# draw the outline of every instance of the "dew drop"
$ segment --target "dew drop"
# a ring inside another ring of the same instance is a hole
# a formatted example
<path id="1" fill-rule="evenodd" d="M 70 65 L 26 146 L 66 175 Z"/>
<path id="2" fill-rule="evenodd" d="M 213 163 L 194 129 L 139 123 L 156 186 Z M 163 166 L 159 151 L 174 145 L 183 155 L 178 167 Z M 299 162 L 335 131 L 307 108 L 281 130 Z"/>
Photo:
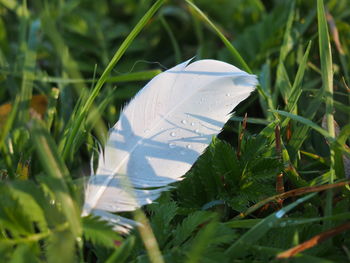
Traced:
<path id="1" fill-rule="evenodd" d="M 194 126 L 196 124 L 193 122 L 191 122 L 191 126 Z"/>
<path id="2" fill-rule="evenodd" d="M 185 147 L 188 149 L 191 149 L 192 146 L 189 144 Z"/>
<path id="3" fill-rule="evenodd" d="M 51 201 L 50 199 L 50 204 L 53 205 L 55 205 L 55 200 L 53 198 Z"/>
<path id="4" fill-rule="evenodd" d="M 199 134 L 199 130 L 197 129 L 196 128 L 195 133 Z"/>
<path id="5" fill-rule="evenodd" d="M 76 240 L 79 244 L 82 240 L 82 238 L 81 237 L 77 237 Z"/>
<path id="6" fill-rule="evenodd" d="M 227 93 L 226 96 L 229 97 L 232 95 L 229 93 Z"/>
<path id="7" fill-rule="evenodd" d="M 186 120 L 182 120 L 181 122 L 182 124 L 186 124 L 188 122 Z"/>
<path id="8" fill-rule="evenodd" d="M 283 209 L 281 210 L 280 210 L 275 214 L 276 218 L 282 218 L 284 216 L 285 212 Z"/>
<path id="9" fill-rule="evenodd" d="M 176 146 L 176 144 L 174 143 L 169 143 L 169 147 L 171 148 L 175 148 Z"/>
<path id="10" fill-rule="evenodd" d="M 170 135 L 170 136 L 175 137 L 176 135 L 176 133 L 175 132 L 171 132 Z"/>

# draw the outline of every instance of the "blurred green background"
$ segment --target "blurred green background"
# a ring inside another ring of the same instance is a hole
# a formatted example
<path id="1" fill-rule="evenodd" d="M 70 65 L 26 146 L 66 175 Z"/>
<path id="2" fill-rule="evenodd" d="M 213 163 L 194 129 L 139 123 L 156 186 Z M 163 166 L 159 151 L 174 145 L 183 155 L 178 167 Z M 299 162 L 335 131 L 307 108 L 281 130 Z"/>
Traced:
<path id="1" fill-rule="evenodd" d="M 100 145 L 104 145 L 109 129 L 118 119 L 122 107 L 153 77 L 162 71 L 190 58 L 197 60 L 206 58 L 222 60 L 257 75 L 260 83 L 256 93 L 235 109 L 235 113 L 222 132 L 176 190 L 164 195 L 157 205 L 144 209 L 166 262 L 228 262 L 232 258 L 237 258 L 238 262 L 266 262 L 274 259 L 276 254 L 349 219 L 349 194 L 346 188 L 323 194 L 309 201 L 301 199 L 306 204 L 293 214 L 295 220 L 288 229 L 271 218 L 280 207 L 270 206 L 260 211 L 248 209 L 276 194 L 276 173 L 284 174 L 285 191 L 303 187 L 310 187 L 342 181 L 349 173 L 350 150 L 348 146 L 350 111 L 349 101 L 350 67 L 349 57 L 350 35 L 350 0 L 324 0 L 325 11 L 321 0 L 168 0 L 151 9 L 156 1 L 146 0 L 0 0 L 0 222 L 0 252 L 6 262 L 148 262 L 146 254 L 150 252 L 142 246 L 142 239 L 136 231 L 126 239 L 111 231 L 110 227 L 93 217 L 80 218 L 85 175 L 90 175 L 90 159 L 96 162 Z M 342 233 L 331 243 L 326 243 L 301 256 L 294 262 L 344 262 L 349 261 L 349 239 Z M 282 152 L 276 150 L 276 125 L 281 127 Z M 248 211 L 249 219 L 235 220 L 243 211 Z M 246 130 L 241 123 L 246 112 L 248 117 Z M 294 198 L 286 204 L 290 208 L 296 203 Z M 127 37 L 139 30 L 134 39 Z M 243 129 L 244 139 L 238 139 Z M 227 185 L 217 179 L 225 178 Z M 227 158 L 238 162 L 228 163 Z M 260 222 L 263 229 L 255 227 Z"/>

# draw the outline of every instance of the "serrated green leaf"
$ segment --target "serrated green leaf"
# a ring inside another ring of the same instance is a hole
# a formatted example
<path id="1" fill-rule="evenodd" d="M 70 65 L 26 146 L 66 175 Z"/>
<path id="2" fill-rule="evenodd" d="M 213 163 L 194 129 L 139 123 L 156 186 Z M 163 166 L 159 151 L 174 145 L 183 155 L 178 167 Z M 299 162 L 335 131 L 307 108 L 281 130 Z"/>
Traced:
<path id="1" fill-rule="evenodd" d="M 20 204 L 23 211 L 27 215 L 27 220 L 31 220 L 33 222 L 37 222 L 39 227 L 41 231 L 46 231 L 48 227 L 46 219 L 44 212 L 43 207 L 49 205 L 45 201 L 45 197 L 39 188 L 34 185 L 32 181 L 16 181 L 11 184 L 8 189 L 13 197 L 18 200 L 19 204 Z"/>
<path id="2" fill-rule="evenodd" d="M 100 245 L 112 248 L 116 247 L 115 246 L 115 242 L 121 239 L 121 238 L 112 228 L 108 223 L 103 221 L 98 218 L 91 216 L 87 216 L 89 217 L 83 217 L 82 221 L 83 227 L 83 234 L 85 238 L 85 239 L 89 241 L 95 245 Z"/>
<path id="3" fill-rule="evenodd" d="M 151 209 L 153 213 L 151 220 L 152 229 L 155 235 L 159 245 L 162 248 L 165 244 L 166 240 L 168 239 L 171 234 L 172 227 L 171 222 L 175 216 L 178 208 L 176 203 L 174 202 L 165 202 L 167 203 L 159 204 L 154 204 L 151 208 Z"/>
<path id="4" fill-rule="evenodd" d="M 190 215 L 186 218 L 183 221 L 178 227 L 174 230 L 176 234 L 173 240 L 172 241 L 172 245 L 174 246 L 178 246 L 182 244 L 188 239 L 191 237 L 193 232 L 202 224 L 209 221 L 213 218 L 214 214 L 207 212 L 202 211 L 198 211 Z"/>

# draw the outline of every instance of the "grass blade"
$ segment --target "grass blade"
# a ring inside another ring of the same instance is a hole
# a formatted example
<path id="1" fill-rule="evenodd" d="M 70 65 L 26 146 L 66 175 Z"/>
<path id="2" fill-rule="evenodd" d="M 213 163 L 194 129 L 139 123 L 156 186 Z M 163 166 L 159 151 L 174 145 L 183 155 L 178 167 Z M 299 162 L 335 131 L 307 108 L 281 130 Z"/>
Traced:
<path id="1" fill-rule="evenodd" d="M 316 195 L 316 193 L 313 193 L 301 198 L 282 209 L 272 214 L 261 221 L 256 225 L 249 230 L 227 249 L 225 253 L 231 259 L 239 257 L 244 250 L 244 246 L 247 244 L 253 244 L 257 241 L 264 235 L 276 224 L 280 221 L 283 216 L 294 208 L 298 205 L 308 200 Z"/>
<path id="2" fill-rule="evenodd" d="M 98 94 L 100 90 L 104 84 L 108 79 L 110 73 L 114 67 L 126 51 L 131 44 L 135 38 L 146 25 L 151 18 L 153 17 L 157 10 L 161 7 L 165 0 L 158 0 L 147 12 L 140 20 L 127 37 L 116 52 L 111 60 L 98 80 L 94 88 L 85 102 L 80 111 L 79 110 L 75 120 L 67 136 L 67 140 L 65 141 L 62 153 L 63 159 L 66 159 L 70 153 L 72 149 L 74 140 L 85 119 L 87 114 Z M 60 142 L 60 149 L 62 146 Z"/>
<path id="3" fill-rule="evenodd" d="M 335 137 L 334 119 L 333 112 L 334 111 L 333 104 L 333 79 L 332 56 L 330 46 L 330 42 L 327 23 L 325 13 L 323 0 L 317 0 L 317 11 L 318 23 L 319 45 L 320 58 L 321 62 L 321 66 L 323 89 L 325 91 L 326 99 L 326 115 L 327 127 L 330 137 L 333 138 Z M 333 183 L 335 178 L 335 150 L 330 146 L 330 178 L 329 183 Z M 326 216 L 332 215 L 332 210 L 333 194 L 332 190 L 329 190 L 327 196 L 325 212 Z"/>
<path id="4" fill-rule="evenodd" d="M 235 60 L 243 70 L 247 71 L 248 73 L 252 74 L 252 71 L 244 60 L 236 49 L 224 35 L 210 19 L 190 0 L 186 0 L 187 4 L 209 25 L 219 37 L 223 42 L 232 55 Z"/>
<path id="5" fill-rule="evenodd" d="M 76 203 L 73 199 L 69 190 L 68 182 L 70 179 L 68 171 L 62 159 L 61 159 L 56 146 L 47 132 L 45 126 L 36 121 L 33 125 L 31 129 L 32 138 L 38 154 L 43 167 L 48 176 L 55 180 L 55 184 L 52 188 L 52 190 L 55 194 L 57 198 L 62 205 L 62 209 L 69 223 L 71 232 L 73 233 L 75 237 L 80 237 L 82 233 L 79 210 Z"/>
<path id="6" fill-rule="evenodd" d="M 334 141 L 334 137 L 331 136 L 329 132 L 325 130 L 321 127 L 319 126 L 315 123 L 310 120 L 298 115 L 293 114 L 288 112 L 277 110 L 272 110 L 272 112 L 275 112 L 281 115 L 289 118 L 299 122 L 313 129 L 318 132 L 322 135 L 327 139 L 333 142 Z"/>

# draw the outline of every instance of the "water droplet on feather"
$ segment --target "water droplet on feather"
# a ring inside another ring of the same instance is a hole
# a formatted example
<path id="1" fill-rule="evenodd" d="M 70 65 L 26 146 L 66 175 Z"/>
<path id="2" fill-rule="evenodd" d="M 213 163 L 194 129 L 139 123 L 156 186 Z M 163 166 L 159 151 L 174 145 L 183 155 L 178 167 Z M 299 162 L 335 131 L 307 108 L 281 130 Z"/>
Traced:
<path id="1" fill-rule="evenodd" d="M 169 147 L 171 148 L 175 148 L 176 146 L 176 144 L 174 143 L 169 143 Z"/>

